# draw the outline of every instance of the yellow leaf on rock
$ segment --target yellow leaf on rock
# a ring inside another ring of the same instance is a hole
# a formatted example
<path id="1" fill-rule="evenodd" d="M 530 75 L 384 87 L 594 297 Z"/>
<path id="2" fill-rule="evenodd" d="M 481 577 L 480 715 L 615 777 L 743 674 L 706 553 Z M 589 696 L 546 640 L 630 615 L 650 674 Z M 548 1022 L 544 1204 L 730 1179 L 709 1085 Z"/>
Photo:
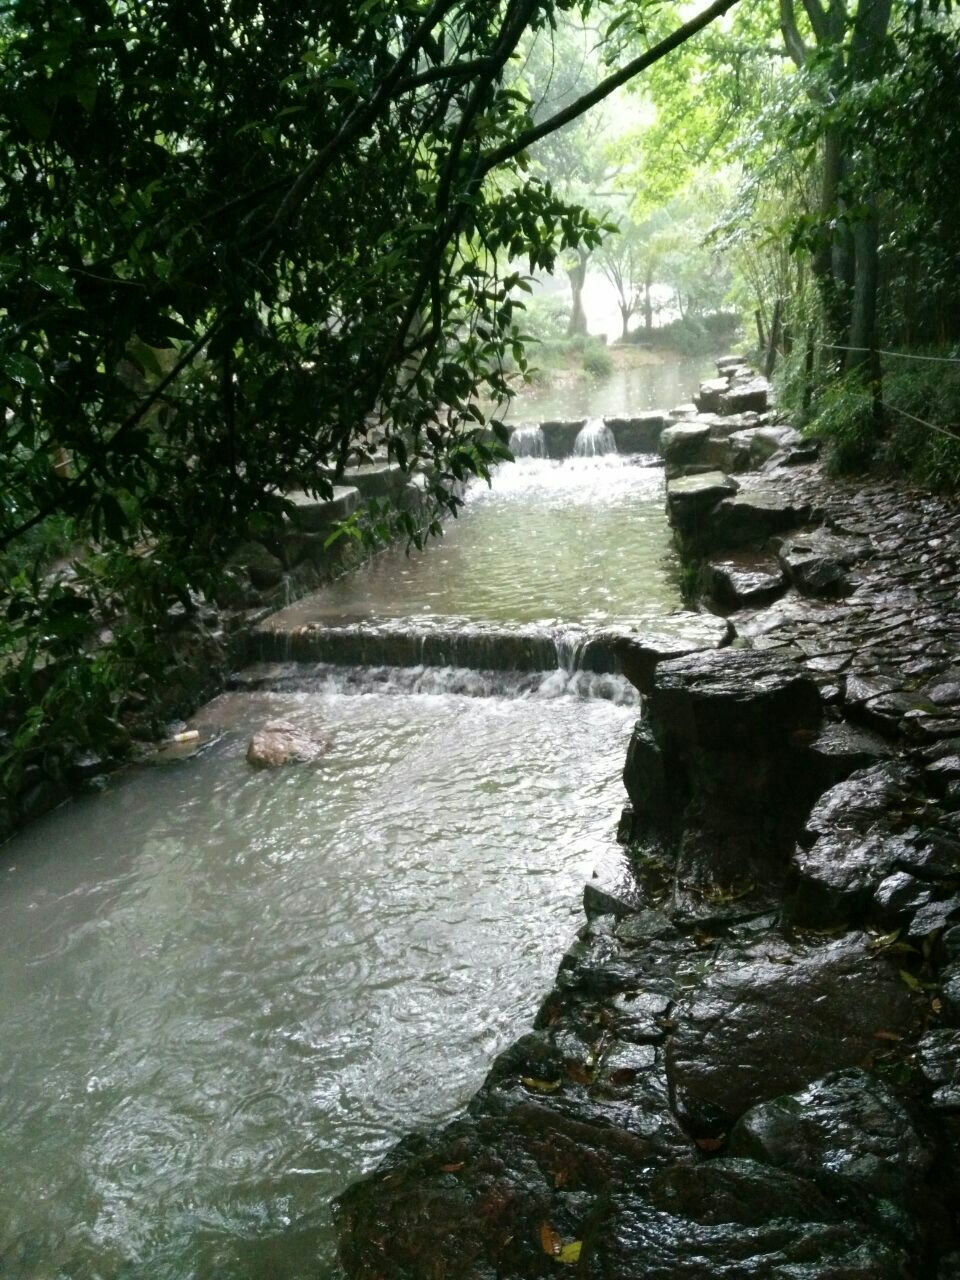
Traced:
<path id="1" fill-rule="evenodd" d="M 562 1247 L 556 1256 L 558 1262 L 566 1264 L 576 1264 L 579 1260 L 582 1248 L 582 1241 L 577 1240 L 567 1244 Z"/>
<path id="2" fill-rule="evenodd" d="M 561 1086 L 561 1080 L 550 1081 L 532 1077 L 522 1077 L 521 1082 L 525 1087 L 539 1092 L 550 1093 L 559 1090 Z"/>

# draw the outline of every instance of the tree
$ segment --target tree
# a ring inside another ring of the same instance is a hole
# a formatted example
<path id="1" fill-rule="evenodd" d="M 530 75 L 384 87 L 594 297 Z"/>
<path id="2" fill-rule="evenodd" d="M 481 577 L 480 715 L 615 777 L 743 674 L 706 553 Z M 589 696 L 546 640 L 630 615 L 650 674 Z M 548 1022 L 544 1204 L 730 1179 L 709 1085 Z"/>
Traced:
<path id="1" fill-rule="evenodd" d="M 462 0 L 367 0 L 360 10 L 319 0 L 268 7 L 255 1 L 22 0 L 0 14 L 5 76 L 0 91 L 0 144 L 6 177 L 0 212 L 0 420 L 6 474 L 0 502 L 0 547 L 11 570 L 0 633 L 0 699 L 14 709 L 5 762 L 19 770 L 30 751 L 49 752 L 59 733 L 81 747 L 114 715 L 146 654 L 124 646 L 119 628 L 148 639 L 173 600 L 192 610 L 234 539 L 281 520 L 292 484 L 324 496 L 346 464 L 369 456 L 371 414 L 398 464 L 423 467 L 437 511 L 457 509 L 457 481 L 487 469 L 505 450 L 487 439 L 479 397 L 507 398 L 506 353 L 524 363 L 514 295 L 522 276 L 499 265 L 523 257 L 530 271 L 551 269 L 561 251 L 598 243 L 598 223 L 528 168 L 528 150 L 688 39 L 735 1 L 721 0 L 545 121 L 534 120 L 531 100 L 508 85 L 508 67 L 524 39 L 592 0 L 507 0 L 479 7 Z M 67 520 L 71 537 L 89 547 L 81 592 L 47 580 L 30 540 L 53 520 Z M 119 621 L 114 645 L 104 650 L 96 637 L 104 610 Z M 433 528 L 399 512 L 398 530 L 418 542 Z"/>

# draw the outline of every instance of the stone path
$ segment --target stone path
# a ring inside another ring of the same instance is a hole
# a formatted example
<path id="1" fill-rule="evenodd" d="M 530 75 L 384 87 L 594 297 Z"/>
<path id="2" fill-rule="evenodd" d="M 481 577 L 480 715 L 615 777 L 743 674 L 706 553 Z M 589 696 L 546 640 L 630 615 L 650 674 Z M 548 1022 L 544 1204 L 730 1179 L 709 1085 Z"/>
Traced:
<path id="1" fill-rule="evenodd" d="M 632 852 L 633 881 L 619 888 L 587 886 L 586 919 L 530 1034 L 501 1054 L 463 1117 L 437 1131 L 405 1139 L 378 1171 L 346 1192 L 339 1205 L 340 1254 L 350 1280 L 510 1280 L 567 1273 L 592 1280 L 693 1277 L 953 1280 L 960 1275 L 960 1243 L 955 1210 L 960 1169 L 960 508 L 884 481 L 830 482 L 783 424 L 758 422 L 734 433 L 709 432 L 671 464 L 669 511 L 705 598 L 729 622 L 734 639 L 724 648 L 656 658 L 644 668 L 645 707 L 631 744 L 624 776 L 631 802 L 619 827 Z M 767 430 L 762 449 L 741 436 Z"/>

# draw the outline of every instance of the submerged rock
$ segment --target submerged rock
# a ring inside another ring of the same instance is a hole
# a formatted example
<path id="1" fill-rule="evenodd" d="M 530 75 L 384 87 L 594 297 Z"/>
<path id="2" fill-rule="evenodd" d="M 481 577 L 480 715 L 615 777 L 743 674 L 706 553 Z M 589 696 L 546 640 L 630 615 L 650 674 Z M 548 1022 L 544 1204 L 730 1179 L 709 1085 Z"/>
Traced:
<path id="1" fill-rule="evenodd" d="M 283 720 L 268 722 L 254 734 L 248 746 L 246 759 L 256 769 L 274 768 L 293 763 L 310 763 L 321 757 L 329 747 L 329 739 L 312 737 L 291 723 Z"/>

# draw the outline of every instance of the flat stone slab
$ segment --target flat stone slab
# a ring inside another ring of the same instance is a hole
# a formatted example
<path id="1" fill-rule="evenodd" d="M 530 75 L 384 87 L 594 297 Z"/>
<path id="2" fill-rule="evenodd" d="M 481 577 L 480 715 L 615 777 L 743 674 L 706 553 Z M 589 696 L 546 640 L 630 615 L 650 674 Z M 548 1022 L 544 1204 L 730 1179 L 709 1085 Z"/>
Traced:
<path id="1" fill-rule="evenodd" d="M 831 1070 L 860 1066 L 877 1047 L 875 1032 L 906 1033 L 916 1016 L 915 1001 L 893 966 L 869 948 L 870 936 L 854 932 L 826 945 L 807 947 L 771 937 L 752 948 L 723 952 L 698 989 L 672 1011 L 676 1029 L 667 1044 L 667 1068 L 680 1117 L 696 1135 L 723 1132 L 751 1106 L 807 1086 Z"/>
<path id="2" fill-rule="evenodd" d="M 709 438 L 711 427 L 709 423 L 702 423 L 695 420 L 679 422 L 664 429 L 659 438 L 659 450 L 666 462 L 677 464 L 693 461 L 697 459 L 703 446 Z"/>
<path id="3" fill-rule="evenodd" d="M 298 527 L 307 531 L 318 531 L 326 529 L 348 518 L 358 507 L 360 500 L 360 489 L 355 486 L 334 486 L 332 498 L 324 500 L 310 495 L 302 491 L 293 491 L 284 495 L 287 501 L 291 502 L 295 508 L 290 517 L 292 523 Z"/>
<path id="4" fill-rule="evenodd" d="M 729 382 L 726 376 L 715 379 L 707 380 L 701 383 L 695 400 L 701 412 L 718 412 L 720 408 L 720 397 L 728 391 Z"/>
<path id="5" fill-rule="evenodd" d="M 720 397 L 720 412 L 734 414 L 749 411 L 761 413 L 766 412 L 769 404 L 769 384 L 765 378 L 757 376 L 745 381 L 734 381 L 727 391 Z"/>
<path id="6" fill-rule="evenodd" d="M 710 592 L 719 605 L 727 609 L 736 609 L 761 606 L 770 603 L 780 595 L 787 585 L 782 567 L 776 558 L 762 553 L 741 552 L 711 559 L 708 566 Z"/>
<path id="7" fill-rule="evenodd" d="M 718 649 L 728 644 L 733 636 L 733 628 L 726 620 L 711 614 L 691 612 L 670 615 L 661 627 L 628 631 L 613 629 L 603 631 L 590 641 L 582 660 L 586 669 L 593 669 L 591 651 L 595 645 L 612 648 L 617 657 L 620 670 L 641 693 L 651 693 L 656 668 L 662 662 L 700 651 Z"/>
<path id="8" fill-rule="evenodd" d="M 703 747 L 727 751 L 746 748 L 758 755 L 773 744 L 786 742 L 795 732 L 819 727 L 822 710 L 816 683 L 790 657 L 752 650 L 728 648 L 713 652 L 699 652 L 659 664 L 651 697 L 651 713 L 665 741 L 675 743 L 681 754 Z"/>
<path id="9" fill-rule="evenodd" d="M 871 547 L 868 540 L 840 536 L 823 529 L 815 529 L 808 534 L 794 535 L 783 539 L 778 548 L 778 557 L 791 582 L 801 593 L 814 596 L 835 597 L 848 594 L 852 588 L 848 571 L 852 566 L 870 555 Z"/>
<path id="10" fill-rule="evenodd" d="M 697 416 L 698 410 L 696 404 L 691 401 L 679 405 L 671 409 L 668 416 L 674 421 Z"/>
<path id="11" fill-rule="evenodd" d="M 672 522 L 684 533 L 696 528 L 719 502 L 736 494 L 739 488 L 738 482 L 720 471 L 711 471 L 701 474 L 683 476 L 669 480 L 667 484 L 667 508 Z"/>
<path id="12" fill-rule="evenodd" d="M 734 549 L 749 545 L 761 546 L 771 536 L 805 523 L 811 518 L 810 507 L 795 503 L 790 496 L 781 496 L 769 491 L 746 490 L 725 498 L 712 514 L 706 534 L 711 544 L 719 550 Z"/>

